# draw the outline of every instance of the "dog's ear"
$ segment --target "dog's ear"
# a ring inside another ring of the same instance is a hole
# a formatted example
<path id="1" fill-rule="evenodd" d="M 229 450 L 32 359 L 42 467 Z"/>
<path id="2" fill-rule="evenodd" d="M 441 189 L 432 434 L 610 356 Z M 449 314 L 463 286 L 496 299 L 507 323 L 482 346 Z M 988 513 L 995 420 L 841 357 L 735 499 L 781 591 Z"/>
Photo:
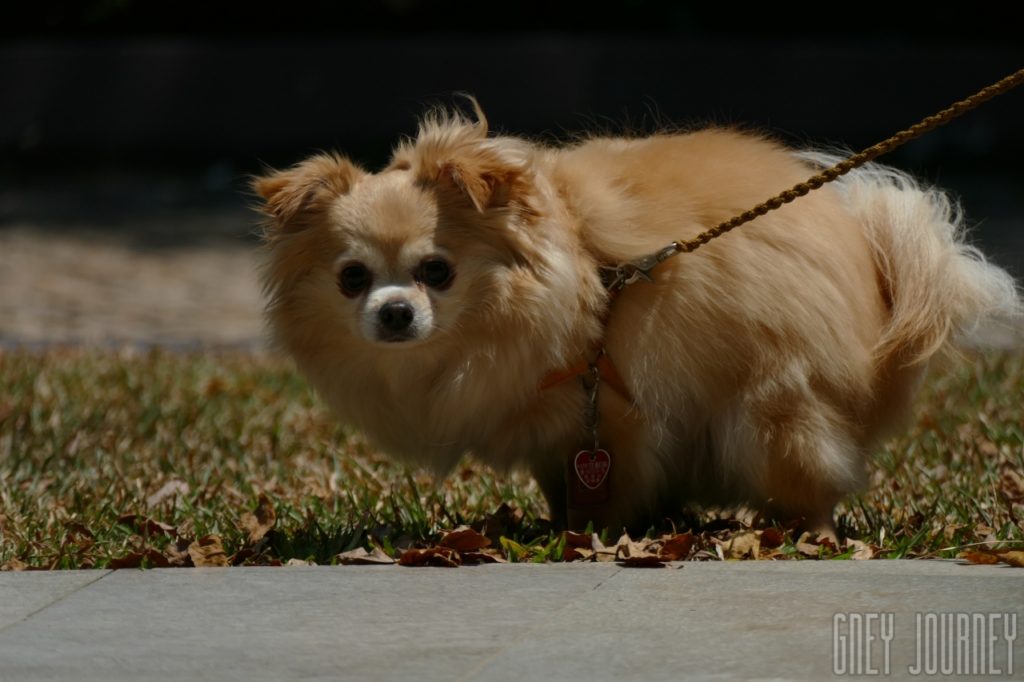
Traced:
<path id="1" fill-rule="evenodd" d="M 521 212 L 532 212 L 530 201 L 533 185 L 525 144 L 511 138 L 488 136 L 488 122 L 476 99 L 467 96 L 477 119 L 473 122 L 459 112 L 435 111 L 422 118 L 416 139 L 403 141 L 394 152 L 391 164 L 392 169 L 412 169 L 420 182 L 451 188 L 480 213 L 493 208 L 513 207 Z"/>
<path id="2" fill-rule="evenodd" d="M 528 198 L 531 181 L 526 170 L 522 165 L 505 160 L 491 150 L 468 150 L 463 153 L 439 162 L 433 180 L 448 183 L 459 190 L 472 204 L 477 211 L 482 213 L 488 209 L 503 207 L 515 203 L 525 207 L 529 206 Z"/>
<path id="3" fill-rule="evenodd" d="M 270 229 L 287 233 L 301 230 L 309 224 L 307 217 L 337 197 L 349 192 L 352 186 L 364 172 L 346 158 L 336 154 L 318 154 L 289 169 L 273 172 L 252 180 L 251 187 L 263 200 L 262 210 L 271 220 Z"/>

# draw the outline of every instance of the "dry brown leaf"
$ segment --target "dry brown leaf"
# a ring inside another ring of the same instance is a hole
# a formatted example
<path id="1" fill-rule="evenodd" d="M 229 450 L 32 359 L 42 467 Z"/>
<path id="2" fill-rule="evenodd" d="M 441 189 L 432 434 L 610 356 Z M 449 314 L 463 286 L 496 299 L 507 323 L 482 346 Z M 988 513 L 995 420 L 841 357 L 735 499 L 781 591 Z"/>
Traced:
<path id="1" fill-rule="evenodd" d="M 997 457 L 999 454 L 999 447 L 994 442 L 987 438 L 983 437 L 979 437 L 976 441 L 976 447 L 981 454 L 987 457 Z"/>
<path id="2" fill-rule="evenodd" d="M 166 499 L 175 496 L 182 496 L 187 495 L 190 491 L 188 484 L 175 478 L 163 485 L 158 491 L 147 497 L 146 502 L 147 507 L 152 508 L 158 505 Z"/>
<path id="3" fill-rule="evenodd" d="M 583 547 L 576 548 L 574 547 L 565 547 L 563 554 L 563 561 L 571 562 L 572 561 L 591 561 L 596 559 L 596 553 L 591 549 Z"/>
<path id="4" fill-rule="evenodd" d="M 596 536 L 592 534 L 580 533 L 572 531 L 563 531 L 562 536 L 567 547 L 593 549 L 593 543 Z M 600 543 L 599 538 L 596 542 Z"/>
<path id="5" fill-rule="evenodd" d="M 109 568 L 114 570 L 130 568 L 139 568 L 145 561 L 150 567 L 165 568 L 171 566 L 164 554 L 153 548 L 147 548 L 140 551 L 133 551 L 123 556 L 111 560 L 108 565 Z"/>
<path id="6" fill-rule="evenodd" d="M 483 551 L 477 552 L 465 552 L 461 553 L 461 559 L 464 564 L 502 563 L 507 563 L 507 560 L 498 553 L 494 551 Z"/>
<path id="7" fill-rule="evenodd" d="M 561 560 L 565 562 L 579 561 L 584 559 L 584 555 L 577 548 L 566 546 L 563 549 Z M 594 552 L 590 551 L 590 556 L 592 556 Z"/>
<path id="8" fill-rule="evenodd" d="M 820 547 L 814 540 L 816 539 L 809 533 L 804 531 L 800 536 L 795 544 L 795 548 L 803 555 L 812 558 L 818 558 L 820 555 Z"/>
<path id="9" fill-rule="evenodd" d="M 338 554 L 336 558 L 339 564 L 346 565 L 393 565 L 396 560 L 389 556 L 380 547 L 374 547 L 372 551 L 368 551 L 362 547 Z"/>
<path id="10" fill-rule="evenodd" d="M 615 555 L 617 560 L 622 560 L 631 557 L 636 557 L 651 554 L 653 553 L 646 551 L 645 542 L 633 541 L 627 533 L 623 533 L 615 544 Z"/>
<path id="11" fill-rule="evenodd" d="M 449 548 L 459 552 L 467 552 L 479 550 L 490 545 L 491 543 L 490 539 L 468 526 L 459 526 L 459 527 L 447 533 L 439 542 L 439 546 Z"/>
<path id="12" fill-rule="evenodd" d="M 615 561 L 616 553 L 616 546 L 607 547 L 601 541 L 597 533 L 591 534 L 591 548 L 594 553 L 595 560 L 599 562 L 610 562 Z"/>
<path id="13" fill-rule="evenodd" d="M 191 556 L 188 551 L 190 543 L 187 539 L 179 539 L 175 542 L 170 543 L 164 550 L 164 554 L 170 566 L 184 567 L 193 565 Z"/>
<path id="14" fill-rule="evenodd" d="M 960 524 L 950 524 L 943 527 L 943 535 L 947 542 L 952 542 L 957 533 L 961 530 L 967 526 Z"/>
<path id="15" fill-rule="evenodd" d="M 1016 550 L 1006 550 L 998 553 L 999 560 L 1002 562 L 1015 567 L 1024 568 L 1024 551 Z"/>
<path id="16" fill-rule="evenodd" d="M 16 558 L 11 558 L 0 566 L 0 571 L 20 571 L 29 570 L 29 565 Z"/>
<path id="17" fill-rule="evenodd" d="M 632 556 L 624 558 L 620 558 L 618 562 L 621 566 L 629 568 L 659 568 L 666 567 L 666 560 L 660 558 L 654 554 L 648 554 L 640 556 Z"/>
<path id="18" fill-rule="evenodd" d="M 825 548 L 833 553 L 838 552 L 838 548 L 834 541 L 830 537 L 824 536 L 819 535 L 815 541 L 818 545 Z"/>
<path id="19" fill-rule="evenodd" d="M 677 534 L 662 541 L 658 554 L 661 559 L 669 561 L 678 561 L 687 558 L 695 543 L 695 538 L 692 533 Z"/>
<path id="20" fill-rule="evenodd" d="M 615 560 L 624 567 L 660 567 L 666 565 L 656 552 L 649 551 L 648 547 L 652 544 L 650 540 L 634 541 L 625 533 L 619 538 L 615 548 Z"/>
<path id="21" fill-rule="evenodd" d="M 248 545 L 255 545 L 273 528 L 276 522 L 276 514 L 272 502 L 265 493 L 260 493 L 255 511 L 243 513 L 236 526 L 247 533 L 246 541 Z"/>
<path id="22" fill-rule="evenodd" d="M 65 525 L 66 530 L 71 534 L 80 536 L 82 538 L 91 542 L 94 538 L 94 535 L 90 529 L 78 522 L 67 522 Z"/>
<path id="23" fill-rule="evenodd" d="M 727 540 L 723 542 L 723 551 L 727 559 L 735 559 L 758 558 L 760 548 L 759 531 L 743 531 L 733 535 Z"/>
<path id="24" fill-rule="evenodd" d="M 242 547 L 232 555 L 228 557 L 228 563 L 232 566 L 241 566 L 254 557 L 258 556 L 259 552 L 257 548 L 246 546 Z"/>
<path id="25" fill-rule="evenodd" d="M 189 545 L 188 552 L 195 567 L 225 567 L 229 565 L 228 558 L 222 544 L 221 538 L 217 535 L 207 535 L 196 540 Z"/>
<path id="26" fill-rule="evenodd" d="M 763 530 L 760 537 L 760 546 L 765 549 L 774 549 L 779 547 L 785 542 L 785 536 L 783 532 L 778 529 L 773 527 L 770 527 Z"/>
<path id="27" fill-rule="evenodd" d="M 565 531 L 561 534 L 564 545 L 562 560 L 567 562 L 591 559 L 594 555 L 594 551 L 592 547 L 593 540 L 591 535 L 583 533 L 579 533 L 571 531 Z"/>
<path id="28" fill-rule="evenodd" d="M 451 548 L 443 547 L 432 547 L 424 549 L 411 548 L 402 553 L 398 563 L 403 566 L 427 566 L 458 567 L 461 562 L 458 552 Z"/>
<path id="29" fill-rule="evenodd" d="M 118 518 L 118 523 L 133 528 L 139 533 L 145 536 L 166 535 L 177 535 L 177 530 L 173 525 L 167 524 L 145 516 L 133 514 L 123 515 Z"/>
<path id="30" fill-rule="evenodd" d="M 975 535 L 979 537 L 985 538 L 990 536 L 994 536 L 995 530 L 991 527 L 981 523 L 979 523 L 975 526 L 974 531 Z"/>
<path id="31" fill-rule="evenodd" d="M 1000 489 L 1003 494 L 1010 502 L 1017 503 L 1024 503 L 1024 476 L 1015 468 L 1007 464 L 1002 469 L 1000 473 Z"/>
<path id="32" fill-rule="evenodd" d="M 844 546 L 846 550 L 854 549 L 853 553 L 850 558 L 854 560 L 869 560 L 874 558 L 876 553 L 876 549 L 862 541 L 851 539 L 846 539 Z"/>
<path id="33" fill-rule="evenodd" d="M 487 516 L 480 526 L 480 532 L 487 537 L 494 543 L 499 542 L 500 537 L 505 536 L 511 537 L 516 529 L 521 526 L 524 516 L 523 510 L 509 505 L 503 502 L 495 512 Z"/>
<path id="34" fill-rule="evenodd" d="M 967 561 L 972 564 L 997 564 L 1000 560 L 998 556 L 993 552 L 989 550 L 968 549 L 959 553 L 957 557 Z"/>

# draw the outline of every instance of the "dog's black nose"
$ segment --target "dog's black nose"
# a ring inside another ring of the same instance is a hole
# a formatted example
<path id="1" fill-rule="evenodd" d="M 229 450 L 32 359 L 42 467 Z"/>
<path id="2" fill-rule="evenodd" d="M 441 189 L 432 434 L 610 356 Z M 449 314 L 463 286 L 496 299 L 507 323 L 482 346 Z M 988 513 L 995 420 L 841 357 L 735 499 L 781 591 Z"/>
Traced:
<path id="1" fill-rule="evenodd" d="M 408 302 L 402 301 L 395 301 L 384 304 L 379 310 L 378 315 L 381 325 L 389 331 L 396 332 L 400 332 L 406 330 L 411 324 L 414 318 L 414 309 Z"/>

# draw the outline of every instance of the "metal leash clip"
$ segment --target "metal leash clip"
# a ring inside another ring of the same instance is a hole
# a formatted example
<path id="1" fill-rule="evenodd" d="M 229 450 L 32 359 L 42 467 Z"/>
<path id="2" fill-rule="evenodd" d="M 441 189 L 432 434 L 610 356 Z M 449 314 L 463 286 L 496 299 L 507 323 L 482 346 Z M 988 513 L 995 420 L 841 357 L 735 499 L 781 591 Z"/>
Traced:
<path id="1" fill-rule="evenodd" d="M 602 280 L 608 291 L 618 291 L 626 286 L 641 280 L 652 282 L 651 271 L 658 265 L 679 252 L 679 245 L 675 242 L 654 253 L 614 266 L 601 266 L 601 273 Z"/>

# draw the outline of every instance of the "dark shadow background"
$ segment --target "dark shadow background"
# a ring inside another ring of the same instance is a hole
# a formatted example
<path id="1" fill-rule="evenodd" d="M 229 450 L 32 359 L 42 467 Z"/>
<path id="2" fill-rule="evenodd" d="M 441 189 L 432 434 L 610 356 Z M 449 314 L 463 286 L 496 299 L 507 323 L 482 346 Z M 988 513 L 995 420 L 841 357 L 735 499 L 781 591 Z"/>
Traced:
<path id="1" fill-rule="evenodd" d="M 892 7 L 855 17 L 845 5 L 827 13 L 846 17 L 841 26 L 819 6 L 742 10 L 732 3 L 690 5 L 650 0 L 605 5 L 594 2 L 356 2 L 202 3 L 135 0 L 85 0 L 38 7 L 6 7 L 0 38 L 0 228 L 17 226 L 44 231 L 105 230 L 145 247 L 250 238 L 254 216 L 247 210 L 246 177 L 265 164 L 290 164 L 317 149 L 339 149 L 370 168 L 383 163 L 396 139 L 415 132 L 416 117 L 430 104 L 455 102 L 456 90 L 476 94 L 495 129 L 557 141 L 576 131 L 597 129 L 651 131 L 663 125 L 735 124 L 767 130 L 795 144 L 869 145 L 1024 65 L 1024 41 L 1008 7 L 929 8 L 927 15 Z M 962 198 L 984 248 L 1019 276 L 1024 275 L 1024 90 L 1004 96 L 885 159 L 943 186 Z"/>

